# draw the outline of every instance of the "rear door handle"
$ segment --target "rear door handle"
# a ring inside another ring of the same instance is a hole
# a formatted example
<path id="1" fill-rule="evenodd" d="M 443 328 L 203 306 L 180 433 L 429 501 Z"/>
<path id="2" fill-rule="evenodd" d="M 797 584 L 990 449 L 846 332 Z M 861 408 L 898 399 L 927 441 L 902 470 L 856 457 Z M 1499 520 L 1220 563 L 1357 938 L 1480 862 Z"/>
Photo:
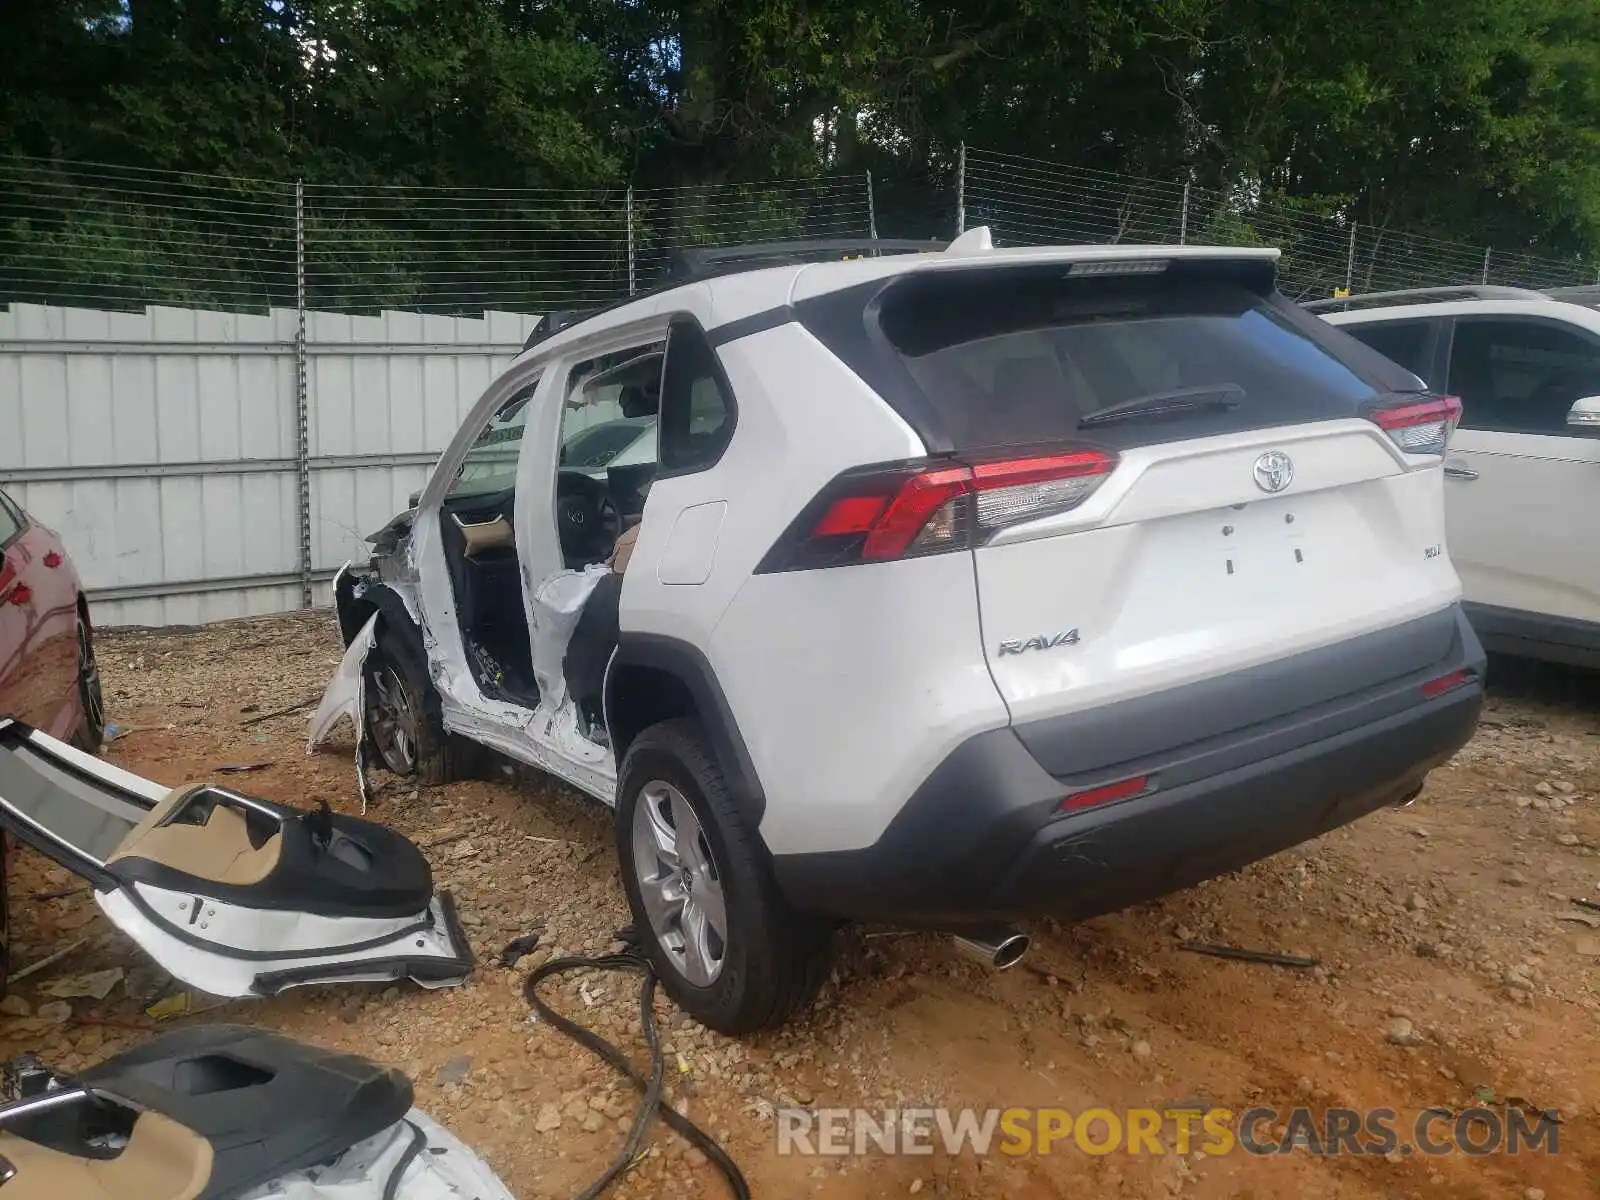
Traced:
<path id="1" fill-rule="evenodd" d="M 1446 464 L 1444 468 L 1445 475 L 1450 478 L 1472 481 L 1479 479 L 1479 472 L 1463 465 L 1453 464 Z"/>

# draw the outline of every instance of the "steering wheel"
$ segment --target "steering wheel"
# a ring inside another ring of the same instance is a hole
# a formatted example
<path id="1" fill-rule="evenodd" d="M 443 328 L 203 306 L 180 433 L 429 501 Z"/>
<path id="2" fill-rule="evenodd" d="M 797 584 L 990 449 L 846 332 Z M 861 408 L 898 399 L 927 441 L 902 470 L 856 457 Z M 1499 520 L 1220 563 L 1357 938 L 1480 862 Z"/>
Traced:
<path id="1" fill-rule="evenodd" d="M 562 470 L 557 475 L 555 508 L 559 542 L 564 556 L 570 560 L 581 560 L 585 563 L 599 561 L 611 552 L 622 530 L 622 518 L 609 496 L 606 484 L 578 471 Z"/>

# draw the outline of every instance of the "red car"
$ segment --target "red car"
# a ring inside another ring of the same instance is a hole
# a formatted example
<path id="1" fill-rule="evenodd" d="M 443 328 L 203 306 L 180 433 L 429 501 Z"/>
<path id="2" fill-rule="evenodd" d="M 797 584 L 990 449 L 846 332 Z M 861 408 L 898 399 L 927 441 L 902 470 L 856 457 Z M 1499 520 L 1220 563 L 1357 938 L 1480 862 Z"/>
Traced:
<path id="1" fill-rule="evenodd" d="M 103 708 L 88 607 L 81 581 L 58 536 L 26 513 L 0 490 L 0 716 L 10 716 L 91 752 L 99 750 L 103 737 Z"/>

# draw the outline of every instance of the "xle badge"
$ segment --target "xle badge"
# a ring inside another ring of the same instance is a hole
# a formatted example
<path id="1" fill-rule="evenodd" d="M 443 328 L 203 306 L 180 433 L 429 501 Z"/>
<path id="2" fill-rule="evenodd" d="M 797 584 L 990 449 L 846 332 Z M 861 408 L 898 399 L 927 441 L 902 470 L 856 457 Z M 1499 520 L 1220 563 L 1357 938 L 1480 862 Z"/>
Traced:
<path id="1" fill-rule="evenodd" d="M 1075 628 L 1050 635 L 1040 635 L 1025 639 L 1011 640 L 1001 642 L 998 649 L 998 656 L 1019 655 L 1029 651 L 1054 649 L 1058 647 L 1074 645 L 1079 642 L 1079 630 Z"/>

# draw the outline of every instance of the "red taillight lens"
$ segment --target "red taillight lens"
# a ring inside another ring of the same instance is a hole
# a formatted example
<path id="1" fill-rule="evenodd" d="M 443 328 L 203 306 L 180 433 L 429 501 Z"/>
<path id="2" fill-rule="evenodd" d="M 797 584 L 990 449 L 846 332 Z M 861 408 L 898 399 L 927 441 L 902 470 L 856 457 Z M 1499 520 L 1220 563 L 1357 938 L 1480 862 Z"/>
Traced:
<path id="1" fill-rule="evenodd" d="M 1474 677 L 1471 671 L 1457 670 L 1428 681 L 1422 684 L 1421 691 L 1424 698 L 1430 699 L 1454 690 L 1469 683 Z"/>
<path id="2" fill-rule="evenodd" d="M 1369 414 L 1371 420 L 1386 432 L 1392 441 L 1405 453 L 1440 455 L 1445 453 L 1449 439 L 1460 420 L 1462 409 L 1461 399 L 1451 396 L 1438 396 L 1419 401 L 1376 409 Z"/>
<path id="3" fill-rule="evenodd" d="M 902 557 L 916 543 L 916 549 L 925 552 L 952 547 L 959 534 L 957 513 L 941 514 L 947 503 L 966 494 L 970 481 L 970 472 L 963 466 L 916 474 L 908 478 L 867 534 L 861 555 L 865 559 L 878 561 Z M 945 520 L 935 520 L 943 514 Z"/>
<path id="4" fill-rule="evenodd" d="M 1099 450 L 1079 449 L 1025 457 L 956 463 L 946 461 L 892 466 L 848 473 L 833 482 L 797 520 L 759 566 L 759 571 L 790 570 L 896 559 L 976 546 L 1006 526 L 1072 509 L 1082 503 L 1116 467 L 1115 456 Z"/>
<path id="5" fill-rule="evenodd" d="M 1139 795 L 1149 790 L 1151 780 L 1149 776 L 1140 776 L 1069 794 L 1060 801 L 1057 811 L 1068 812 Z"/>

